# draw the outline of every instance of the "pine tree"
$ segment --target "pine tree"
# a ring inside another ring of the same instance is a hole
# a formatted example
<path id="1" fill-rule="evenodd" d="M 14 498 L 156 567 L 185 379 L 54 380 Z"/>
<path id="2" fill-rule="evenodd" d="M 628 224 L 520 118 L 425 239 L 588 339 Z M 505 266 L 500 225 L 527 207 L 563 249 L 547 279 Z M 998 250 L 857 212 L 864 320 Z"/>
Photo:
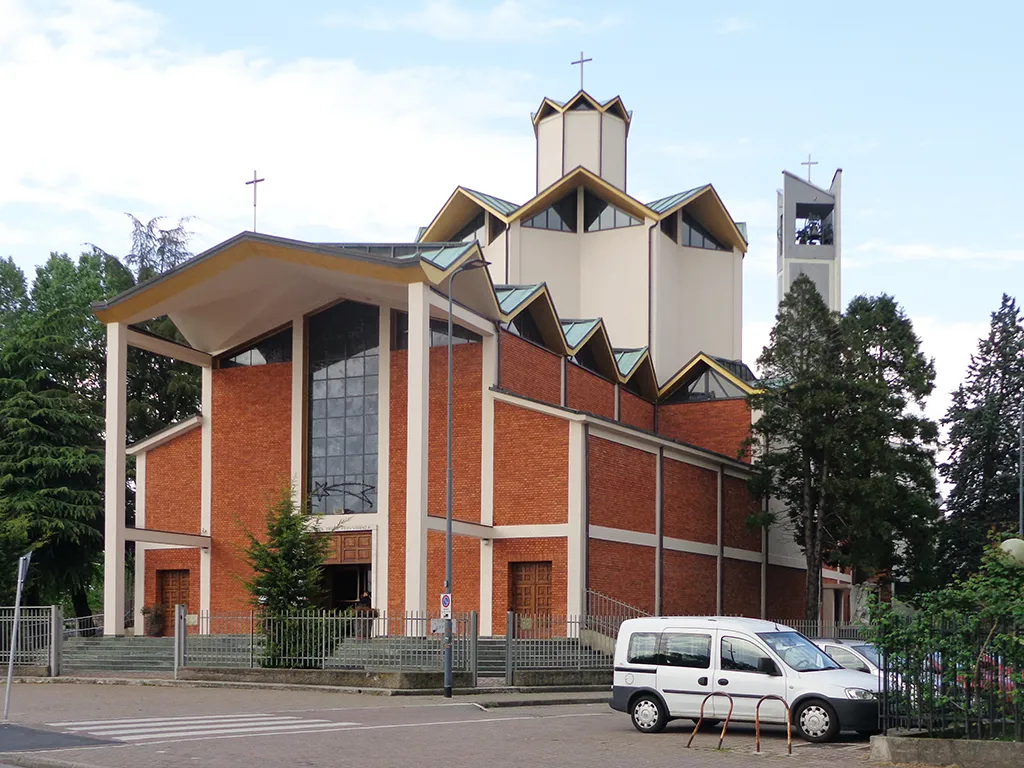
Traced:
<path id="1" fill-rule="evenodd" d="M 826 541 L 835 539 L 836 495 L 836 473 L 840 469 L 844 446 L 840 426 L 844 397 L 841 369 L 841 331 L 838 317 L 829 311 L 811 279 L 801 275 L 783 299 L 769 343 L 758 359 L 764 388 L 749 397 L 750 407 L 761 415 L 753 425 L 751 441 L 756 447 L 754 462 L 759 472 L 750 485 L 754 495 L 782 502 L 807 563 L 806 592 L 807 619 L 818 619 L 821 565 Z M 761 522 L 774 522 L 773 515 Z"/>
<path id="2" fill-rule="evenodd" d="M 977 353 L 972 356 L 965 380 L 955 392 L 944 422 L 948 429 L 949 458 L 941 467 L 942 475 L 951 488 L 946 502 L 948 517 L 942 539 L 942 572 L 947 579 L 954 575 L 965 577 L 979 566 L 987 544 L 989 529 L 1016 529 L 1018 517 L 1017 463 L 1020 425 L 1024 416 L 1024 320 L 1015 300 L 1004 293 L 999 309 L 991 315 L 990 329 L 986 338 L 980 340 Z"/>

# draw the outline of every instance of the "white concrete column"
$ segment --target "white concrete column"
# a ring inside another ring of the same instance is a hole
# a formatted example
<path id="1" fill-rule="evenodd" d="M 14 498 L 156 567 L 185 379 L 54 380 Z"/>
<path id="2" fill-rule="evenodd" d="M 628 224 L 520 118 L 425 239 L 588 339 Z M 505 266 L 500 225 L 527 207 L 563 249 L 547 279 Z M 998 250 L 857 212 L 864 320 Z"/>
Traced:
<path id="1" fill-rule="evenodd" d="M 723 613 L 724 597 L 724 514 L 724 468 L 720 465 L 717 472 L 717 545 L 716 568 L 716 611 L 719 616 Z"/>
<path id="2" fill-rule="evenodd" d="M 490 388 L 497 385 L 499 334 L 483 337 L 482 415 L 481 432 L 481 498 L 480 521 L 482 525 L 492 526 L 494 511 L 494 421 L 495 409 L 493 393 Z M 482 636 L 489 636 L 493 634 L 492 620 L 493 590 L 493 540 L 485 539 L 480 544 L 480 618 L 479 631 Z"/>
<path id="3" fill-rule="evenodd" d="M 376 528 L 374 559 L 372 570 L 372 603 L 379 610 L 387 610 L 390 566 L 389 559 L 389 491 L 390 474 L 389 470 L 390 442 L 390 368 L 391 308 L 381 305 L 379 321 L 378 424 L 377 511 L 382 521 Z"/>
<path id="4" fill-rule="evenodd" d="M 621 384 L 616 383 L 614 387 L 614 417 L 615 421 L 621 421 Z"/>
<path id="5" fill-rule="evenodd" d="M 655 615 L 662 616 L 663 603 L 664 549 L 664 448 L 659 448 L 656 458 L 656 494 L 655 498 L 656 534 L 657 539 L 655 557 L 654 597 Z"/>
<path id="6" fill-rule="evenodd" d="M 134 610 L 134 635 L 139 636 L 144 634 L 144 618 L 142 612 L 145 599 L 145 561 L 147 545 L 136 541 L 135 548 Z M 135 527 L 141 529 L 145 528 L 146 487 L 146 451 L 136 455 L 136 491 L 135 514 Z"/>
<path id="7" fill-rule="evenodd" d="M 104 635 L 124 635 L 125 589 L 125 553 L 126 411 L 127 359 L 127 326 L 122 323 L 107 324 L 105 459 L 104 612 Z"/>
<path id="8" fill-rule="evenodd" d="M 426 283 L 411 283 L 408 288 L 408 327 L 407 429 L 405 607 L 408 612 L 425 612 L 427 608 L 426 580 L 427 558 L 427 536 L 429 433 L 429 362 L 430 344 L 429 321 L 429 289 Z"/>
<path id="9" fill-rule="evenodd" d="M 202 393 L 201 460 L 201 511 L 200 532 L 204 535 L 212 535 L 212 426 L 213 372 L 211 366 L 203 366 L 201 370 Z M 200 598 L 199 613 L 209 614 L 211 603 L 211 550 L 203 547 L 200 551 Z M 202 624 L 208 631 L 209 621 Z"/>
<path id="10" fill-rule="evenodd" d="M 586 518 L 586 446 L 587 434 L 583 422 L 569 421 L 568 426 L 569 431 L 568 464 L 568 483 L 567 590 L 567 614 L 572 615 L 580 615 L 585 609 L 584 595 L 586 582 L 586 547 L 587 541 Z"/>
<path id="11" fill-rule="evenodd" d="M 302 499 L 303 473 L 305 454 L 305 413 L 304 408 L 306 384 L 306 369 L 305 318 L 301 314 L 292 319 L 292 353 L 290 466 L 291 481 L 297 502 Z"/>

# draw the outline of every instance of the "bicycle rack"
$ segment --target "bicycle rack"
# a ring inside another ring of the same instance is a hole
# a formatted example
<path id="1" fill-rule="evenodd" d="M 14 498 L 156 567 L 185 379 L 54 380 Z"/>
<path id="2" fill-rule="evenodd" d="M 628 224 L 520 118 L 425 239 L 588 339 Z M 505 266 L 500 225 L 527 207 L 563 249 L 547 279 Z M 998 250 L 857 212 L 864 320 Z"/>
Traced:
<path id="1" fill-rule="evenodd" d="M 704 720 L 704 709 L 708 700 L 715 696 L 724 696 L 729 700 L 730 708 L 724 722 L 717 749 L 721 749 L 728 726 L 733 712 L 734 704 L 733 698 L 730 694 L 719 691 L 707 694 L 702 702 L 700 710 L 700 716 L 687 744 L 686 747 L 690 747 L 695 736 L 699 730 Z"/>
<path id="2" fill-rule="evenodd" d="M 785 707 L 787 719 L 787 740 L 788 754 L 792 755 L 792 733 L 791 710 L 788 704 L 784 698 L 778 695 L 767 695 L 760 698 L 755 708 L 755 729 L 756 753 L 760 753 L 760 727 L 759 712 L 761 704 L 768 700 L 777 700 L 782 702 Z"/>

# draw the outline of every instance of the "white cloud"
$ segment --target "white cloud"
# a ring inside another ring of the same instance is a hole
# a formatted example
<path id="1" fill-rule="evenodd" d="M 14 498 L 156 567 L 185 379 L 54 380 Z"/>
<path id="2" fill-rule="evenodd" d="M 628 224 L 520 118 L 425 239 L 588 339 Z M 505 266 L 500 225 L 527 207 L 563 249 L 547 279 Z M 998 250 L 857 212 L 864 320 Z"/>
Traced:
<path id="1" fill-rule="evenodd" d="M 587 21 L 573 16 L 552 14 L 547 4 L 533 0 L 504 0 L 484 10 L 466 8 L 454 0 L 430 0 L 415 10 L 400 14 L 392 11 L 331 13 L 323 21 L 331 25 L 381 32 L 404 30 L 419 32 L 438 39 L 483 42 L 529 42 L 547 39 L 554 35 L 568 33 L 577 35 L 593 30 L 618 25 L 619 17 L 607 15 L 593 21 Z"/>
<path id="2" fill-rule="evenodd" d="M 4 237 L 8 229 L 26 230 L 21 210 L 35 211 L 34 259 L 54 248 L 73 250 L 87 240 L 117 252 L 117 242 L 127 246 L 128 225 L 121 212 L 129 210 L 141 217 L 196 215 L 199 248 L 251 227 L 251 189 L 243 184 L 256 167 L 267 180 L 259 189 L 259 229 L 297 238 L 312 231 L 334 239 L 411 239 L 460 182 L 514 200 L 528 198 L 533 189 L 533 141 L 527 125 L 532 104 L 518 103 L 511 95 L 524 74 L 476 67 L 464 71 L 430 66 L 374 73 L 344 59 L 260 60 L 241 50 L 198 54 L 160 46 L 160 18 L 131 4 L 112 0 L 73 0 L 57 8 L 16 0 L 0 0 L 0 102 L 11 119 L 0 120 L 0 144 L 6 150 L 0 182 L 0 216 L 4 205 L 18 205 L 19 218 L 0 230 L 0 254 L 23 252 L 24 234 Z M 497 126 L 513 116 L 523 124 L 506 132 Z M 69 241 L 54 242 L 58 224 Z"/>
<path id="3" fill-rule="evenodd" d="M 719 35 L 730 35 L 739 34 L 750 30 L 754 28 L 752 20 L 744 17 L 733 16 L 718 20 L 716 26 L 716 30 Z"/>
<path id="4" fill-rule="evenodd" d="M 871 240 L 852 247 L 848 252 L 862 255 L 849 258 L 844 257 L 844 267 L 860 267 L 877 262 L 955 262 L 970 261 L 973 266 L 1001 266 L 1007 264 L 1024 262 L 1024 249 L 981 250 L 959 246 L 945 246 L 921 243 L 900 244 L 876 240 Z"/>

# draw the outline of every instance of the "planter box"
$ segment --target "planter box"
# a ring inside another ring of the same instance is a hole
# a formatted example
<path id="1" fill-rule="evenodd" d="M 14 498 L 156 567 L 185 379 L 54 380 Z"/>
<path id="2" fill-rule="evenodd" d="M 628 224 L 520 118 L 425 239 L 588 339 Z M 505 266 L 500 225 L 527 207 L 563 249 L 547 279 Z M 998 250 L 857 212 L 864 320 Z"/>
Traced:
<path id="1" fill-rule="evenodd" d="M 272 669 L 257 668 L 247 669 L 193 668 L 179 668 L 177 678 L 183 680 L 272 683 L 333 686 L 360 688 L 413 690 L 438 689 L 443 686 L 443 672 L 332 670 Z M 463 688 L 472 686 L 471 675 L 467 673 L 453 673 L 454 687 Z"/>
<path id="2" fill-rule="evenodd" d="M 871 736 L 870 760 L 874 762 L 911 763 L 940 766 L 953 765 L 963 768 L 1020 768 L 1024 763 L 1024 743 L 973 740 L 932 738 L 911 735 L 899 736 Z"/>

